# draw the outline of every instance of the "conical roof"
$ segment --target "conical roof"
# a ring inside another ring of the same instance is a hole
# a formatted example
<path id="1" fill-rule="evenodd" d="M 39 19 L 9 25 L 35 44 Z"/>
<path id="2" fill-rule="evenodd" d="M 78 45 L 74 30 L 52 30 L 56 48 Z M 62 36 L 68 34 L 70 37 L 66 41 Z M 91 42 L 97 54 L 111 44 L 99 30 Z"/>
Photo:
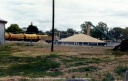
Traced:
<path id="1" fill-rule="evenodd" d="M 74 35 L 69 37 L 59 40 L 59 42 L 93 42 L 100 43 L 104 43 L 104 41 L 99 40 L 90 36 L 83 34 L 76 34 Z"/>

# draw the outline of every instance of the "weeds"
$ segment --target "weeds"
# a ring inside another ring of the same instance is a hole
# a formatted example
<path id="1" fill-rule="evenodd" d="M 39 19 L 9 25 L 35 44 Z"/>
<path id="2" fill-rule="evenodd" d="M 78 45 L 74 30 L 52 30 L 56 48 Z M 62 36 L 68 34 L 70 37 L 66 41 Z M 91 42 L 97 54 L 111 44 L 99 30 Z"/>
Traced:
<path id="1" fill-rule="evenodd" d="M 18 44 L 17 42 L 17 45 L 9 45 L 1 47 L 0 48 L 0 77 L 9 76 L 22 76 L 35 78 L 49 76 L 53 77 L 66 76 L 67 78 L 72 76 L 72 77 L 80 78 L 84 77 L 87 78 L 93 76 L 92 79 L 92 81 L 99 81 L 106 80 L 111 81 L 113 80 L 113 76 L 116 78 L 118 78 L 124 80 L 120 77 L 123 77 L 126 70 L 127 69 L 128 69 L 126 66 L 122 66 L 116 67 L 114 71 L 113 70 L 113 67 L 111 67 L 111 65 L 113 66 L 115 65 L 119 62 L 117 61 L 124 62 L 123 64 L 127 64 L 127 55 L 120 58 L 121 57 L 115 58 L 115 56 L 113 55 L 109 55 L 109 57 L 106 53 L 104 54 L 93 54 L 92 52 L 90 56 L 90 54 L 86 54 L 86 51 L 85 54 L 81 55 L 79 53 L 74 55 L 63 55 L 65 51 L 63 53 L 62 51 L 60 52 L 56 51 L 56 54 L 55 52 L 50 54 L 47 52 L 45 51 L 50 51 L 47 49 L 51 47 L 47 46 L 42 46 L 38 44 L 34 44 L 34 46 L 29 45 L 20 43 Z M 125 52 L 118 52 L 114 51 L 115 55 L 122 55 L 127 53 Z M 111 74 L 109 73 L 106 74 L 105 73 L 107 71 L 113 71 L 114 72 Z M 22 57 L 18 54 L 24 55 L 28 54 L 29 56 Z M 80 47 L 79 49 L 85 50 L 84 49 Z M 79 47 L 75 47 L 76 50 Z M 79 50 L 78 50 L 74 52 L 79 52 Z M 24 52 L 27 50 L 29 52 Z M 32 55 L 30 54 L 27 53 L 31 53 L 33 54 Z M 35 54 L 38 53 L 37 55 L 33 55 L 34 54 Z M 43 53 L 48 53 L 48 55 L 46 54 Z M 15 57 L 14 54 L 17 54 Z M 62 50 L 64 49 L 62 48 L 61 48 Z M 124 58 L 125 56 L 125 59 L 122 58 Z M 43 52 L 42 50 L 43 48 Z M 32 52 L 30 51 L 32 50 Z M 20 54 L 19 52 L 20 50 Z M 61 54 L 62 52 L 62 56 Z M 68 72 L 67 70 L 68 68 Z M 102 75 L 104 74 L 106 75 Z M 75 75 L 73 76 L 71 75 Z M 74 50 L 74 47 L 73 48 Z M 30 49 L 27 49 L 28 48 Z M 17 53 L 14 53 L 15 52 Z M 21 53 L 22 52 L 24 53 Z M 39 54 L 40 53 L 42 54 Z M 121 54 L 122 53 L 124 54 Z M 39 56 L 40 55 L 42 56 Z M 106 65 L 107 64 L 109 65 Z M 103 76 L 103 79 L 102 77 Z"/>
<path id="2" fill-rule="evenodd" d="M 114 71 L 116 73 L 122 77 L 123 79 L 125 77 L 125 73 L 127 69 L 128 71 L 128 67 L 126 66 L 119 66 L 115 68 Z"/>
<path id="3" fill-rule="evenodd" d="M 90 72 L 97 71 L 99 69 L 97 67 L 91 66 L 87 66 L 89 67 L 84 67 L 76 69 L 71 69 L 67 71 L 71 72 Z"/>
<path id="4" fill-rule="evenodd" d="M 82 61 L 78 62 L 69 63 L 65 66 L 68 67 L 66 68 L 73 67 L 75 66 L 75 67 L 84 65 L 88 65 L 88 64 Z"/>
<path id="5" fill-rule="evenodd" d="M 60 59 L 62 59 L 60 61 L 64 63 L 65 65 L 66 63 L 66 67 L 70 68 L 69 67 L 79 66 L 91 64 L 97 64 L 105 62 L 109 62 L 113 61 L 107 58 L 104 59 L 100 58 L 88 58 L 78 57 L 74 56 L 76 57 L 70 56 L 64 56 L 62 57 L 61 55 Z"/>
<path id="6" fill-rule="evenodd" d="M 1 65 L 1 60 L 5 59 L 6 62 L 6 58 L 11 54 L 11 49 L 12 49 L 10 45 L 4 45 L 6 46 L 1 46 L 0 49 L 0 63 Z"/>
<path id="7" fill-rule="evenodd" d="M 4 67 L 0 67 L 0 76 L 14 76 L 18 75 L 25 76 L 35 77 L 39 76 L 37 77 L 41 76 L 43 77 L 44 76 L 54 76 L 61 75 L 62 73 L 58 71 L 49 73 L 48 71 L 47 73 L 48 70 L 52 68 L 53 69 L 58 68 L 60 67 L 60 63 L 58 63 L 53 60 L 47 57 L 51 57 L 55 55 L 47 55 L 45 56 L 40 56 L 39 58 L 39 56 L 35 58 L 33 57 L 21 57 L 7 56 L 4 58 L 1 57 L 0 62 L 1 66 L 2 65 L 8 64 L 9 66 L 5 68 Z"/>
<path id="8" fill-rule="evenodd" d="M 105 73 L 105 77 L 101 80 L 104 81 L 114 81 L 115 80 L 112 74 L 111 73 L 107 73 L 106 75 Z"/>
<path id="9" fill-rule="evenodd" d="M 127 52 L 117 51 L 112 51 L 112 54 L 116 56 L 128 55 L 127 54 Z"/>
<path id="10" fill-rule="evenodd" d="M 4 46 L 0 46 L 0 52 L 3 51 L 8 51 L 12 48 L 11 47 L 10 45 L 6 45 Z"/>

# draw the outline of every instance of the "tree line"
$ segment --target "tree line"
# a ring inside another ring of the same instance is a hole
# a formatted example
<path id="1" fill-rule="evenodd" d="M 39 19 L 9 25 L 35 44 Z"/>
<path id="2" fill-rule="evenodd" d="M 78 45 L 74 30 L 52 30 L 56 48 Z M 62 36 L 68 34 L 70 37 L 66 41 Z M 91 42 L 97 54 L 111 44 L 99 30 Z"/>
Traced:
<path id="1" fill-rule="evenodd" d="M 102 22 L 98 22 L 98 23 L 95 27 L 97 28 L 91 27 L 90 34 L 91 36 L 97 38 L 98 39 L 105 40 L 109 40 L 109 39 L 106 35 L 110 36 L 111 37 L 117 41 L 119 41 L 117 40 L 121 41 L 125 39 L 128 39 L 128 27 L 123 28 L 121 27 L 117 27 L 109 28 L 106 23 Z M 87 33 L 87 26 L 89 21 L 85 21 L 84 23 L 80 25 L 83 33 Z M 102 31 L 99 31 L 100 30 Z"/>
<path id="2" fill-rule="evenodd" d="M 38 28 L 36 27 L 38 26 L 35 26 L 31 23 L 27 28 L 27 30 L 25 32 L 24 30 L 20 28 L 18 24 L 11 24 L 6 30 L 6 32 L 15 33 L 15 34 L 20 33 L 34 33 L 38 34 L 39 32 Z"/>
<path id="3" fill-rule="evenodd" d="M 117 41 L 120 40 L 120 41 L 124 39 L 128 39 L 128 27 L 123 28 L 119 27 L 117 27 L 109 28 L 106 23 L 102 22 L 98 22 L 98 23 L 95 27 L 91 27 L 90 32 L 90 34 L 91 36 L 101 40 L 110 40 L 106 35 L 110 36 L 111 37 Z M 42 34 L 46 34 L 50 36 L 52 35 L 52 29 L 48 31 L 44 32 L 41 30 L 41 31 L 36 27 L 38 26 L 36 26 L 31 23 L 27 28 L 27 29 L 28 30 L 24 31 L 20 28 L 18 24 L 11 24 L 6 30 L 6 32 L 15 33 L 26 33 L 33 34 L 31 33 Z M 61 31 L 57 29 L 54 29 L 54 35 L 59 38 L 62 39 L 60 38 L 65 38 L 71 36 L 75 34 L 81 33 L 86 34 L 87 32 L 87 25 L 89 21 L 86 21 L 80 25 L 81 29 L 81 31 L 77 31 L 72 28 L 69 28 L 65 31 Z M 99 31 L 100 30 L 102 31 Z"/>

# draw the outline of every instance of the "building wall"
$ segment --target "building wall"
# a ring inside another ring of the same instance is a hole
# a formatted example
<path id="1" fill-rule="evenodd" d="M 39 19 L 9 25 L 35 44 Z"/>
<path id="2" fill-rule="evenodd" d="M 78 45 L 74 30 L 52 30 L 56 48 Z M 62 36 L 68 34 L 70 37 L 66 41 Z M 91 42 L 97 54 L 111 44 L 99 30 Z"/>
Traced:
<path id="1" fill-rule="evenodd" d="M 0 24 L 0 44 L 4 45 L 5 43 L 5 24 L 1 23 Z"/>

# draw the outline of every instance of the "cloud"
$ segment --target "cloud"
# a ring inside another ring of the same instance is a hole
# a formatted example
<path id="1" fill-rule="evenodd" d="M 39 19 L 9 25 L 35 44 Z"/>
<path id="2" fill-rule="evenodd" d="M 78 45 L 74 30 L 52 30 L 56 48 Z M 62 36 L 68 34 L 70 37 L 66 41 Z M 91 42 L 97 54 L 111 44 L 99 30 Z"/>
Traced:
<path id="1" fill-rule="evenodd" d="M 128 26 L 127 21 L 128 21 L 127 16 L 128 18 L 128 6 L 127 8 L 128 1 L 126 0 L 55 0 L 55 28 L 56 28 L 60 30 L 65 30 L 68 28 L 72 28 L 78 30 L 80 30 L 80 25 L 86 21 L 90 21 L 95 25 L 97 25 L 98 22 L 102 21 L 108 24 L 109 27 L 116 27 L 114 26 L 124 27 Z M 50 30 L 52 27 L 52 0 L 1 0 L 0 6 L 0 10 L 1 18 L 6 20 L 8 21 L 7 28 L 10 24 L 15 23 L 16 23 L 21 27 L 27 27 L 31 22 L 39 28 L 40 30 L 45 31 Z"/>

